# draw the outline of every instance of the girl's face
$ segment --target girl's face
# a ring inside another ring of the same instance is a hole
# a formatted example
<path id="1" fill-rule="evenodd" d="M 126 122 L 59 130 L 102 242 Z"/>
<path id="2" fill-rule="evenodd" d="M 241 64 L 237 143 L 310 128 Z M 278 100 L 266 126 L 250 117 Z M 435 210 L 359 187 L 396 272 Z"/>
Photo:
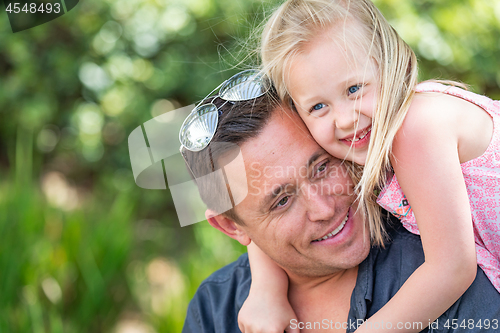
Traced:
<path id="1" fill-rule="evenodd" d="M 292 60 L 287 85 L 295 106 L 299 114 L 315 139 L 324 149 L 337 158 L 350 160 L 363 165 L 365 164 L 367 152 L 371 134 L 372 118 L 376 105 L 376 96 L 378 80 L 377 66 L 374 60 L 360 47 L 349 42 L 347 46 L 342 42 L 337 43 L 327 34 L 321 34 L 305 46 Z"/>

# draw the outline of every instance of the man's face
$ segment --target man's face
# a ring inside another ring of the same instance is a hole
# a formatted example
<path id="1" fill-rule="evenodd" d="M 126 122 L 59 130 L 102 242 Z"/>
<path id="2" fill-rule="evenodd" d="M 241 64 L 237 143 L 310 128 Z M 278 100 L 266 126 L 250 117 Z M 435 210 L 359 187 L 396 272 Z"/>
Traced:
<path id="1" fill-rule="evenodd" d="M 239 178 L 238 185 L 244 186 L 248 185 L 248 195 L 235 209 L 236 214 L 245 222 L 241 228 L 259 247 L 289 273 L 294 273 L 303 276 L 319 276 L 354 267 L 366 258 L 370 247 L 369 236 L 361 211 L 357 211 L 352 182 L 342 162 L 331 156 L 314 141 L 298 116 L 290 111 L 275 110 L 270 120 L 259 136 L 244 143 L 241 148 L 246 170 L 246 183 L 241 177 L 242 172 L 236 168 L 226 168 L 227 178 L 233 181 Z M 233 187 L 233 182 L 231 189 L 237 192 L 238 186 Z"/>

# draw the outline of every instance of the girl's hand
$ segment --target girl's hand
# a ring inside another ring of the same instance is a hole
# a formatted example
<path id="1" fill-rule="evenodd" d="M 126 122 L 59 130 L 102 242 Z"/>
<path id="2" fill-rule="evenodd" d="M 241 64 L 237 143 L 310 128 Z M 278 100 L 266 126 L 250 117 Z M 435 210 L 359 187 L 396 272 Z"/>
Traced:
<path id="1" fill-rule="evenodd" d="M 299 333 L 299 329 L 287 330 L 291 320 L 297 318 L 288 300 L 288 277 L 284 271 L 257 246 L 252 241 L 248 246 L 248 254 L 252 278 L 251 286 L 249 294 L 238 315 L 238 323 L 240 330 L 244 333 L 257 333 L 261 332 L 272 333 L 276 332 L 283 333 L 284 330 L 294 333 Z"/>
<path id="2" fill-rule="evenodd" d="M 263 294 L 253 293 L 250 290 L 250 294 L 240 310 L 238 317 L 238 323 L 240 330 L 244 333 L 282 333 L 285 331 L 289 333 L 298 333 L 301 331 L 297 328 L 293 329 L 289 328 L 291 320 L 296 318 L 295 313 L 285 295 Z"/>

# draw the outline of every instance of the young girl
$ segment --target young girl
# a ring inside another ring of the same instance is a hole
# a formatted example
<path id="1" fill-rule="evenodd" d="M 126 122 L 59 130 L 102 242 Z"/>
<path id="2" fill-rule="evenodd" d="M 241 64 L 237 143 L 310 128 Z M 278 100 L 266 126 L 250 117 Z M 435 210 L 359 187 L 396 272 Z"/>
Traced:
<path id="1" fill-rule="evenodd" d="M 424 327 L 441 315 L 460 297 L 474 280 L 478 263 L 496 289 L 500 292 L 500 152 L 500 103 L 457 87 L 434 82 L 417 83 L 417 62 L 414 53 L 398 35 L 369 0 L 288 0 L 276 11 L 267 24 L 263 33 L 262 57 L 265 70 L 274 82 L 281 98 L 295 108 L 317 142 L 333 156 L 365 165 L 358 188 L 362 205 L 366 212 L 374 244 L 383 244 L 385 234 L 378 204 L 398 217 L 409 231 L 420 234 L 426 261 L 409 278 L 393 298 L 368 321 L 390 323 L 394 333 L 397 323 L 422 322 Z M 287 282 L 284 272 L 273 269 L 272 277 L 263 269 L 272 263 L 257 248 L 249 248 L 253 280 L 249 297 L 240 314 L 240 326 L 244 332 L 251 332 L 258 326 L 263 328 L 263 314 L 285 303 L 287 298 L 282 284 Z M 270 319 L 272 323 L 280 322 L 285 328 L 294 313 L 287 304 L 280 307 L 282 316 Z M 365 323 L 356 332 L 370 331 Z M 263 304 L 262 300 L 276 302 Z"/>

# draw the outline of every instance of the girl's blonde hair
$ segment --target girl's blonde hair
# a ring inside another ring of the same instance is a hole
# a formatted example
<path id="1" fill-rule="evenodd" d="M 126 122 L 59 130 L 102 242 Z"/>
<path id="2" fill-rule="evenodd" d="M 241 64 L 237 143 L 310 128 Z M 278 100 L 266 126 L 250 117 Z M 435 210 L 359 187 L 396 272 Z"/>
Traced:
<path id="1" fill-rule="evenodd" d="M 264 72 L 273 80 L 280 98 L 287 102 L 291 100 L 285 84 L 290 65 L 295 55 L 301 52 L 305 45 L 327 30 L 335 28 L 343 23 L 346 30 L 352 29 L 353 26 L 360 31 L 347 31 L 352 36 L 361 37 L 349 39 L 363 46 L 369 56 L 374 59 L 378 67 L 379 80 L 377 105 L 372 120 L 372 133 L 364 169 L 357 186 L 360 201 L 369 221 L 371 238 L 374 243 L 382 245 L 386 236 L 380 209 L 376 202 L 376 193 L 386 182 L 386 174 L 390 167 L 390 156 L 392 148 L 392 142 L 406 115 L 412 99 L 418 76 L 417 61 L 415 54 L 385 19 L 378 9 L 368 0 L 288 0 L 277 9 L 266 24 L 262 35 L 261 52 Z M 358 23 L 352 26 L 351 22 Z"/>

